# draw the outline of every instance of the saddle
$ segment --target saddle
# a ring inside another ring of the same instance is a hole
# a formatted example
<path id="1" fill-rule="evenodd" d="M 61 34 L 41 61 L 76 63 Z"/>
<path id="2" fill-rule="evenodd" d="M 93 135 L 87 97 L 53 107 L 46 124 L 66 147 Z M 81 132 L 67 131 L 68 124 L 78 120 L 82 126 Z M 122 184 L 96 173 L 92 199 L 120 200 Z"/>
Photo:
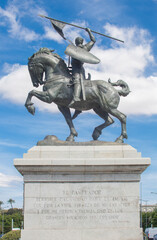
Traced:
<path id="1" fill-rule="evenodd" d="M 91 75 L 92 74 L 88 73 L 88 78 L 84 79 L 83 84 L 84 82 L 84 87 L 92 87 L 93 83 L 92 85 L 91 76 Z M 68 84 L 66 85 L 69 87 L 73 87 L 74 83 L 72 78 L 72 74 L 71 77 L 71 78 Z"/>

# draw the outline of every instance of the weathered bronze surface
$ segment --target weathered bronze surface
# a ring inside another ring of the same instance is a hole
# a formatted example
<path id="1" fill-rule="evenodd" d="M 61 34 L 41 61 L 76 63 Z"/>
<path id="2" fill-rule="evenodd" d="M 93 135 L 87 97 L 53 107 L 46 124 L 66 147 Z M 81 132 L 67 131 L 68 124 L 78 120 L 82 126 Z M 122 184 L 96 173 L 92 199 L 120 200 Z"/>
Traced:
<path id="1" fill-rule="evenodd" d="M 86 96 L 84 84 L 85 76 L 85 70 L 83 66 L 84 63 L 91 63 L 95 64 L 100 62 L 100 60 L 93 55 L 88 52 L 92 49 L 96 41 L 95 38 L 91 32 L 92 31 L 88 28 L 86 28 L 87 33 L 88 32 L 90 39 L 90 41 L 86 44 L 84 46 L 83 41 L 84 41 L 81 37 L 77 37 L 75 40 L 75 42 L 76 46 L 73 45 L 69 46 L 69 47 L 66 51 L 67 55 L 69 52 L 69 56 L 71 56 L 72 76 L 73 86 L 74 84 L 73 98 L 70 103 L 68 107 L 72 107 L 74 103 L 81 100 L 81 90 L 82 92 L 82 98 L 85 102 L 86 98 Z"/>
<path id="2" fill-rule="evenodd" d="M 71 141 L 73 142 L 68 141 L 64 141 L 60 140 L 54 135 L 49 135 L 44 138 L 44 139 L 37 142 L 37 146 L 112 146 L 124 144 L 124 143 L 111 142 L 99 141 L 94 140 L 94 141 L 78 142 Z M 127 145 L 126 143 L 125 145 Z"/>
<path id="3" fill-rule="evenodd" d="M 65 54 L 69 55 L 69 56 L 78 60 L 84 63 L 94 64 L 98 64 L 100 61 L 97 57 L 87 51 L 82 48 L 78 47 L 74 45 L 68 45 L 68 46 L 65 51 Z"/>
<path id="4" fill-rule="evenodd" d="M 49 103 L 56 103 L 60 111 L 64 116 L 67 123 L 70 129 L 70 134 L 67 138 L 67 141 L 73 141 L 77 134 L 73 124 L 71 115 L 69 105 L 73 99 L 73 95 L 74 87 L 72 83 L 72 76 L 67 66 L 61 57 L 57 54 L 46 48 L 42 48 L 31 57 L 29 59 L 28 66 L 32 82 L 35 87 L 38 87 L 39 85 L 43 85 L 43 91 L 39 91 L 33 90 L 29 92 L 26 101 L 25 105 L 28 110 L 31 114 L 35 114 L 35 108 L 31 100 L 33 95 L 42 101 Z M 110 125 L 114 122 L 111 116 L 118 118 L 120 120 L 122 129 L 121 134 L 116 140 L 116 142 L 122 143 L 124 138 L 127 138 L 126 125 L 126 116 L 117 109 L 120 100 L 120 96 L 127 96 L 130 91 L 128 85 L 123 80 L 119 80 L 115 83 L 107 82 L 103 80 L 94 80 L 96 81 L 84 80 L 84 87 L 86 100 L 82 100 L 82 96 L 79 101 L 75 101 L 71 107 L 77 110 L 75 117 L 82 111 L 93 109 L 105 122 L 94 129 L 92 136 L 94 140 L 97 140 L 101 134 L 104 128 Z M 121 87 L 120 91 L 113 86 L 119 86 Z M 45 80 L 42 79 L 45 72 Z"/>

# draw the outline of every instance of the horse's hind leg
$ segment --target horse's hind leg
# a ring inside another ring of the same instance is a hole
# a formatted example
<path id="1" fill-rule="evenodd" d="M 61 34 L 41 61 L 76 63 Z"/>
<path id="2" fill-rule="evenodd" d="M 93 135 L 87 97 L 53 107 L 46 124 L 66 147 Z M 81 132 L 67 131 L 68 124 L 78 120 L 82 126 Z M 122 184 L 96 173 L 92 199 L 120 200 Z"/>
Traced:
<path id="1" fill-rule="evenodd" d="M 123 139 L 126 138 L 127 140 L 128 136 L 127 138 L 126 123 L 126 115 L 125 115 L 118 110 L 116 109 L 111 109 L 110 108 L 109 113 L 119 119 L 121 123 L 121 135 L 117 138 L 115 142 L 123 143 L 124 142 Z"/>
<path id="2" fill-rule="evenodd" d="M 58 104 L 58 108 L 65 118 L 66 121 L 70 129 L 70 134 L 67 138 L 66 141 L 74 141 L 74 136 L 75 138 L 78 134 L 75 129 L 72 121 L 71 113 L 69 108 L 67 107 L 59 106 Z"/>
<path id="3" fill-rule="evenodd" d="M 94 140 L 97 140 L 101 134 L 103 129 L 112 124 L 114 121 L 109 115 L 108 113 L 100 108 L 95 108 L 93 109 L 102 119 L 106 120 L 104 121 L 106 122 L 96 127 L 93 132 L 92 136 Z"/>

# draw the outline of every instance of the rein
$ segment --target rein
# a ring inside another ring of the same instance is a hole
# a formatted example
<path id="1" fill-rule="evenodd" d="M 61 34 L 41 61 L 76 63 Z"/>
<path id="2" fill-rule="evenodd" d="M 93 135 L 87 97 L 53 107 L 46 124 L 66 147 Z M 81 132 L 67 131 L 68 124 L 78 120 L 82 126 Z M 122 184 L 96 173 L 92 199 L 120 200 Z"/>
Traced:
<path id="1" fill-rule="evenodd" d="M 47 79 L 44 80 L 44 84 L 54 82 L 65 82 L 65 81 L 67 78 L 68 77 L 60 76 L 58 77 L 55 78 L 55 77 Z M 69 79 L 69 81 L 70 81 L 70 80 Z"/>
<path id="2" fill-rule="evenodd" d="M 29 64 L 28 62 L 29 68 L 29 70 L 32 71 L 32 75 L 33 77 L 32 79 L 33 85 L 38 83 L 41 85 L 46 85 L 61 83 L 66 83 L 68 84 L 71 80 L 70 73 L 68 77 L 68 70 L 66 69 L 66 65 L 62 59 L 62 58 L 59 57 L 59 55 L 55 54 L 49 54 L 48 53 L 48 49 L 46 53 L 45 50 L 46 52 L 45 48 L 43 49 L 41 49 L 29 59 Z M 53 68 L 53 66 L 49 65 L 50 64 L 48 60 L 48 63 L 46 62 L 47 56 L 47 54 L 51 61 L 51 59 L 53 57 L 54 57 L 60 60 L 58 65 L 59 71 L 60 69 L 62 73 L 61 75 L 60 71 L 55 73 L 50 73 L 48 72 L 46 77 L 48 77 L 41 81 L 40 76 L 41 76 L 41 72 L 45 72 L 47 71 L 46 66 L 48 66 L 48 65 Z M 44 61 L 44 57 L 42 60 L 42 56 L 43 58 L 45 53 L 46 54 L 46 58 Z M 39 58 L 37 57 L 40 52 Z M 43 53 L 43 57 L 42 55 Z"/>

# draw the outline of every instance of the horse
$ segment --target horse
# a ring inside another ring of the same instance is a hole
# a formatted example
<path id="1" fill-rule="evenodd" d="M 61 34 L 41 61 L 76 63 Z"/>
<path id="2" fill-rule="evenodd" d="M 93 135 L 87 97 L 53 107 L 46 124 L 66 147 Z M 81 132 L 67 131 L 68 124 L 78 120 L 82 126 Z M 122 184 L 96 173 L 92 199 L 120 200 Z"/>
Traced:
<path id="1" fill-rule="evenodd" d="M 82 100 L 74 103 L 69 109 L 69 105 L 73 97 L 73 91 L 72 76 L 66 64 L 62 58 L 52 50 L 46 48 L 42 48 L 30 57 L 28 61 L 28 67 L 33 86 L 38 87 L 39 85 L 43 85 L 43 91 L 32 90 L 28 94 L 25 104 L 25 106 L 30 113 L 34 115 L 35 113 L 35 108 L 31 100 L 33 96 L 44 102 L 49 103 L 49 104 L 53 102 L 57 105 L 59 110 L 63 115 L 69 127 L 70 131 L 70 135 L 65 140 L 73 142 L 78 135 L 73 124 L 73 119 L 71 115 L 70 109 L 71 108 L 75 109 L 75 118 L 80 112 L 88 110 L 93 109 L 95 113 L 103 119 L 104 123 L 96 127 L 95 128 L 92 135 L 93 140 L 97 140 L 102 133 L 103 129 L 114 123 L 114 121 L 111 116 L 117 117 L 121 123 L 121 135 L 117 138 L 115 142 L 123 143 L 125 137 L 127 140 L 126 121 L 126 115 L 117 110 L 120 100 L 120 96 L 127 96 L 130 91 L 127 83 L 122 80 L 112 83 L 110 78 L 108 82 L 103 80 L 84 80 L 84 85 L 86 100 Z M 122 87 L 119 90 L 114 87 L 118 86 Z M 45 73 L 45 78 L 43 81 L 43 76 Z"/>

